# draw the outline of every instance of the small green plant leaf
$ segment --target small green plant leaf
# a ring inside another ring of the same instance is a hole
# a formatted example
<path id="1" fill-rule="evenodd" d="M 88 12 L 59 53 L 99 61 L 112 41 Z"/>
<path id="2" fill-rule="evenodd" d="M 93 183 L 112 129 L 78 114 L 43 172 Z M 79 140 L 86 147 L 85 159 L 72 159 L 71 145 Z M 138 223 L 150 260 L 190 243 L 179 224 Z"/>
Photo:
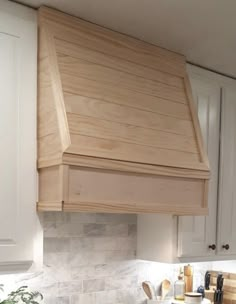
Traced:
<path id="1" fill-rule="evenodd" d="M 43 297 L 41 293 L 37 291 L 33 292 L 29 292 L 27 286 L 20 286 L 16 291 L 12 291 L 8 296 L 8 298 L 1 302 L 0 303 L 1 304 L 13 304 L 22 303 L 22 302 L 26 304 L 38 304 L 40 303 L 35 300 L 39 300 L 39 301 L 43 300 Z M 3 286 L 1 285 L 0 285 L 1 288 Z"/>

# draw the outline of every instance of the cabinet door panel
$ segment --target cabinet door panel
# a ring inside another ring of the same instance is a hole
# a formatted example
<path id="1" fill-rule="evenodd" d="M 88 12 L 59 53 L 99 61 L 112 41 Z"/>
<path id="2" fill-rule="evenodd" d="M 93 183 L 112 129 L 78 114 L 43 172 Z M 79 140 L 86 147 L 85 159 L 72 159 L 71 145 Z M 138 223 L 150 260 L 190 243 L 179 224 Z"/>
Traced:
<path id="1" fill-rule="evenodd" d="M 33 240 L 36 215 L 35 209 L 36 197 L 36 82 L 37 50 L 36 46 L 37 36 L 37 32 L 36 13 L 32 10 L 10 2 L 2 1 L 0 5 L 0 122 L 0 264 L 19 263 L 31 262 L 33 258 Z"/>
<path id="2" fill-rule="evenodd" d="M 236 254 L 236 178 L 236 88 L 228 87 L 224 87 L 222 97 L 222 108 L 221 131 L 221 152 L 220 171 L 219 194 L 219 205 L 218 228 L 217 234 L 218 236 L 218 252 L 222 255 Z M 222 245 L 230 244 L 229 250 L 222 249 Z"/>
<path id="3" fill-rule="evenodd" d="M 179 217 L 178 222 L 178 257 L 193 257 L 210 256 L 215 255 L 215 251 L 208 249 L 209 244 L 216 244 L 216 224 L 217 196 L 218 174 L 219 144 L 220 116 L 220 87 L 216 84 L 203 77 L 196 76 L 190 74 L 194 98 L 198 111 L 198 115 L 202 131 L 204 141 L 208 154 L 211 171 L 211 178 L 209 184 L 209 196 L 208 200 L 209 210 L 209 216 Z"/>
<path id="4" fill-rule="evenodd" d="M 1 110 L 0 117 L 0 141 L 1 145 L 0 170 L 0 186 L 1 184 L 0 197 L 1 206 L 0 219 L 1 226 L 0 233 L 0 242 L 1 246 L 9 244 L 15 244 L 17 231 L 16 222 L 17 214 L 19 211 L 19 163 L 18 152 L 20 147 L 19 144 L 19 119 L 18 115 L 19 111 L 19 106 L 17 98 L 17 66 L 18 62 L 17 53 L 19 52 L 18 45 L 18 38 L 4 34 L 0 34 L 0 106 Z"/>

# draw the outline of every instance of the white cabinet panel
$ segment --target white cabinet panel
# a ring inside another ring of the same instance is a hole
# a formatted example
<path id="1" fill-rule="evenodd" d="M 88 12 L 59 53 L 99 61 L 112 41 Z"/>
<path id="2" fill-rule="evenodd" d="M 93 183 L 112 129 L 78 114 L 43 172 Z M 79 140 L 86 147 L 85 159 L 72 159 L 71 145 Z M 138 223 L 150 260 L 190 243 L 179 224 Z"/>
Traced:
<path id="1" fill-rule="evenodd" d="M 208 154 L 211 171 L 211 179 L 209 185 L 209 197 L 208 201 L 209 209 L 209 216 L 179 217 L 178 222 L 178 257 L 198 257 L 215 255 L 215 250 L 209 249 L 209 245 L 216 244 L 216 228 L 217 198 L 218 176 L 219 146 L 220 116 L 220 103 L 221 89 L 217 84 L 201 76 L 195 76 L 194 73 L 190 74 L 190 75 L 194 98 L 198 110 L 198 114 L 204 141 Z"/>
<path id="2" fill-rule="evenodd" d="M 218 252 L 222 255 L 227 255 L 236 254 L 236 84 L 235 87 L 224 87 L 222 97 L 222 101 L 221 146 L 220 180 L 219 185 L 219 205 L 218 228 L 217 232 L 218 238 Z M 224 249 L 222 246 L 227 244 L 230 246 L 228 250 Z"/>
<path id="3" fill-rule="evenodd" d="M 15 263 L 23 263 L 32 261 L 33 257 L 33 242 L 35 230 L 36 214 L 35 208 L 36 198 L 36 91 L 37 49 L 37 31 L 36 12 L 32 10 L 8 1 L 1 1 L 0 6 L 0 117 L 0 264 Z"/>
<path id="4" fill-rule="evenodd" d="M 0 218 L 1 227 L 0 232 L 0 242 L 1 246 L 8 244 L 15 244 L 17 236 L 17 228 L 15 224 L 17 219 L 17 215 L 19 212 L 19 155 L 20 146 L 19 137 L 19 106 L 17 92 L 17 69 L 19 48 L 18 47 L 18 38 L 4 34 L 0 34 L 0 106 L 1 110 L 0 115 L 0 141 L 1 147 L 0 156 L 0 183 L 1 187 L 0 194 L 1 209 Z"/>

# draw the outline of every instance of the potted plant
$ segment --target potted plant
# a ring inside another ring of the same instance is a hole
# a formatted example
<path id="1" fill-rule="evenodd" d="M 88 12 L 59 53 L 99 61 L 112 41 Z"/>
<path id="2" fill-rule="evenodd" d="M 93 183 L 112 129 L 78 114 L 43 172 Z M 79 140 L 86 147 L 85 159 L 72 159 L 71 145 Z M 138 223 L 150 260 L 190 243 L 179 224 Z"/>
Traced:
<path id="1" fill-rule="evenodd" d="M 0 304 L 14 304 L 18 303 L 33 304 L 39 304 L 43 299 L 43 298 L 42 294 L 37 291 L 36 292 L 32 292 L 28 291 L 28 286 L 21 286 L 21 287 L 16 290 L 17 291 L 12 291 L 5 300 L 1 300 L 0 298 Z M 0 291 L 3 291 L 3 286 L 4 285 L 0 284 Z"/>

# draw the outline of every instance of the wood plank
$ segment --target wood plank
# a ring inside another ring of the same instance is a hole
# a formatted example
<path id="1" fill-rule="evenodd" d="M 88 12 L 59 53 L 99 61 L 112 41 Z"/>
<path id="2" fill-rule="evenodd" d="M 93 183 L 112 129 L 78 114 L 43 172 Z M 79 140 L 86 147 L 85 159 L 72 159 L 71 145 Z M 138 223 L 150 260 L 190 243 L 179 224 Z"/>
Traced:
<path id="1" fill-rule="evenodd" d="M 180 75 L 184 76 L 186 72 L 185 61 L 184 56 L 158 47 L 134 38 L 110 30 L 65 14 L 45 7 L 40 7 L 40 16 L 39 23 L 44 25 L 47 21 L 47 24 L 56 37 L 71 41 L 82 41 L 85 46 L 103 50 L 106 54 L 116 54 L 116 56 L 124 59 L 129 58 L 134 62 L 139 63 L 141 62 L 145 65 L 166 72 L 179 76 Z"/>
<path id="2" fill-rule="evenodd" d="M 189 104 L 190 112 L 191 112 L 192 120 L 195 132 L 198 145 L 201 158 L 200 157 L 201 160 L 205 165 L 208 169 L 210 167 L 208 158 L 204 144 L 202 134 L 198 117 L 195 105 L 193 99 L 190 81 L 188 77 L 186 76 L 184 80 L 185 86 L 185 88 Z"/>
<path id="3" fill-rule="evenodd" d="M 63 211 L 63 205 L 62 201 L 43 201 L 45 202 L 39 201 L 37 204 L 37 211 L 40 212 L 44 211 L 45 212 L 51 212 L 49 211 L 59 212 Z"/>
<path id="4" fill-rule="evenodd" d="M 168 176 L 185 178 L 204 179 L 209 179 L 210 176 L 208 171 L 192 169 L 180 168 L 171 167 L 154 165 L 147 164 L 135 163 L 125 161 L 106 159 L 94 157 L 78 155 L 74 154 L 64 153 L 63 156 L 63 164 L 83 167 L 101 169 L 132 173 L 135 173 L 153 175 Z"/>
<path id="5" fill-rule="evenodd" d="M 45 202 L 43 201 L 58 202 L 63 201 L 63 166 L 52 166 L 54 167 L 40 169 L 39 172 L 39 201 Z"/>
<path id="6" fill-rule="evenodd" d="M 130 125 L 146 128 L 183 135 L 185 136 L 194 137 L 194 133 L 191 121 L 178 119 L 176 118 L 141 110 L 115 104 L 110 103 L 102 100 L 84 97 L 83 96 L 75 95 L 76 96 L 70 95 L 72 96 L 65 96 L 66 110 L 69 114 L 70 113 L 78 114 L 82 116 L 92 117 L 115 122 L 122 123 L 126 124 L 128 121 Z"/>
<path id="7" fill-rule="evenodd" d="M 139 92 L 144 94 L 162 98 L 169 100 L 186 104 L 187 100 L 186 95 L 184 90 L 180 88 L 174 87 L 155 81 L 147 79 L 137 76 L 109 68 L 102 65 L 96 64 L 80 59 L 74 58 L 67 56 L 58 56 L 59 69 L 63 79 L 63 74 L 71 78 L 71 81 L 77 82 L 80 80 L 76 78 L 79 77 L 97 81 L 101 86 L 103 83 L 117 86 L 130 90 L 132 95 L 132 92 Z"/>
<path id="8" fill-rule="evenodd" d="M 138 64 L 131 61 L 116 57 L 112 54 L 105 54 L 100 50 L 94 50 L 83 46 L 83 45 L 79 40 L 71 42 L 60 39 L 55 39 L 56 50 L 59 57 L 67 55 L 67 56 L 80 59 L 97 64 L 101 64 L 112 69 L 117 70 L 141 77 L 147 79 L 163 83 L 172 86 L 184 89 L 183 78 L 172 75 L 168 73 L 162 72 L 155 69 L 143 66 L 141 62 Z"/>
<path id="9" fill-rule="evenodd" d="M 191 120 L 189 108 L 187 104 L 184 104 L 170 101 L 149 95 L 145 95 L 138 92 L 132 92 L 132 95 L 129 90 L 115 86 L 111 86 L 108 84 L 100 84 L 96 81 L 82 78 L 77 79 L 76 83 L 71 81 L 71 77 L 65 76 L 67 75 L 62 75 L 63 88 L 64 92 L 64 96 L 71 95 L 81 95 L 85 97 L 100 99 L 105 101 L 122 105 L 126 105 L 134 108 L 141 109 L 165 115 L 187 120 Z"/>
<path id="10" fill-rule="evenodd" d="M 70 132 L 74 134 L 78 134 L 96 137 L 99 138 L 109 139 L 130 143 L 145 145 L 153 147 L 157 147 L 167 149 L 194 153 L 198 153 L 196 143 L 194 138 L 169 133 L 130 125 L 129 123 L 125 124 L 117 123 L 116 122 L 99 119 L 68 113 L 68 121 Z"/>
<path id="11" fill-rule="evenodd" d="M 202 192 L 204 185 L 204 180 L 184 179 L 171 177 L 149 176 L 137 175 L 90 169 L 79 169 L 75 167 L 70 167 L 69 172 L 70 179 L 69 188 L 69 202 L 74 203 L 84 203 L 88 206 L 92 203 L 99 205 L 106 205 L 110 210 L 116 206 L 124 211 L 130 208 L 144 209 L 152 206 L 153 209 L 166 205 L 172 206 L 172 210 L 175 210 L 175 206 L 189 207 L 198 205 L 200 210 Z M 174 191 L 169 191 L 170 187 Z M 65 200 L 65 208 L 67 203 Z M 145 199 L 145 205 L 143 203 Z"/>
<path id="12" fill-rule="evenodd" d="M 98 212 L 103 213 L 136 214 L 150 213 L 167 214 L 180 215 L 185 216 L 195 214 L 201 216 L 207 215 L 209 209 L 205 209 L 197 207 L 190 207 L 174 205 L 174 206 L 166 204 L 166 205 L 147 204 L 138 206 L 130 204 L 125 205 L 123 204 L 109 202 L 109 203 L 100 202 L 96 202 L 80 201 L 75 203 L 66 201 L 63 206 L 63 211 L 68 212 Z M 48 211 L 47 207 L 45 206 L 44 210 L 41 206 L 41 211 Z M 228 304 L 234 304 L 233 302 Z M 227 304 L 229 303 L 223 302 Z"/>
<path id="13" fill-rule="evenodd" d="M 53 101 L 55 106 L 54 110 L 56 113 L 57 120 L 56 121 L 58 127 L 61 147 L 63 152 L 70 144 L 70 137 L 66 114 L 63 94 L 61 80 L 58 67 L 54 42 L 54 38 L 53 37 L 48 29 L 44 28 L 44 39 L 47 47 L 48 63 L 49 65 L 48 70 L 51 83 L 51 87 L 53 95 Z"/>
<path id="14" fill-rule="evenodd" d="M 51 158 L 54 154 L 54 158 L 58 158 L 61 153 L 62 148 L 60 139 L 60 135 L 54 101 L 54 97 L 52 87 L 52 83 L 50 75 L 49 66 L 49 60 L 45 34 L 45 33 L 41 28 L 40 33 L 40 42 L 39 46 L 40 50 L 39 60 L 38 77 L 38 135 L 37 133 L 38 141 L 38 158 L 40 159 Z M 44 136 L 50 134 L 53 138 L 53 144 L 51 144 L 51 138 Z M 39 139 L 44 137 L 43 142 Z"/>
<path id="15" fill-rule="evenodd" d="M 171 166 L 178 167 L 191 168 L 195 168 L 202 169 L 201 165 L 199 162 L 198 154 L 174 151 L 175 150 L 159 149 L 155 148 L 146 146 L 130 144 L 121 142 L 118 142 L 114 140 L 101 139 L 93 137 L 85 136 L 71 133 L 71 138 L 72 144 L 66 151 L 67 153 L 71 153 L 105 158 L 112 159 L 151 164 Z"/>

